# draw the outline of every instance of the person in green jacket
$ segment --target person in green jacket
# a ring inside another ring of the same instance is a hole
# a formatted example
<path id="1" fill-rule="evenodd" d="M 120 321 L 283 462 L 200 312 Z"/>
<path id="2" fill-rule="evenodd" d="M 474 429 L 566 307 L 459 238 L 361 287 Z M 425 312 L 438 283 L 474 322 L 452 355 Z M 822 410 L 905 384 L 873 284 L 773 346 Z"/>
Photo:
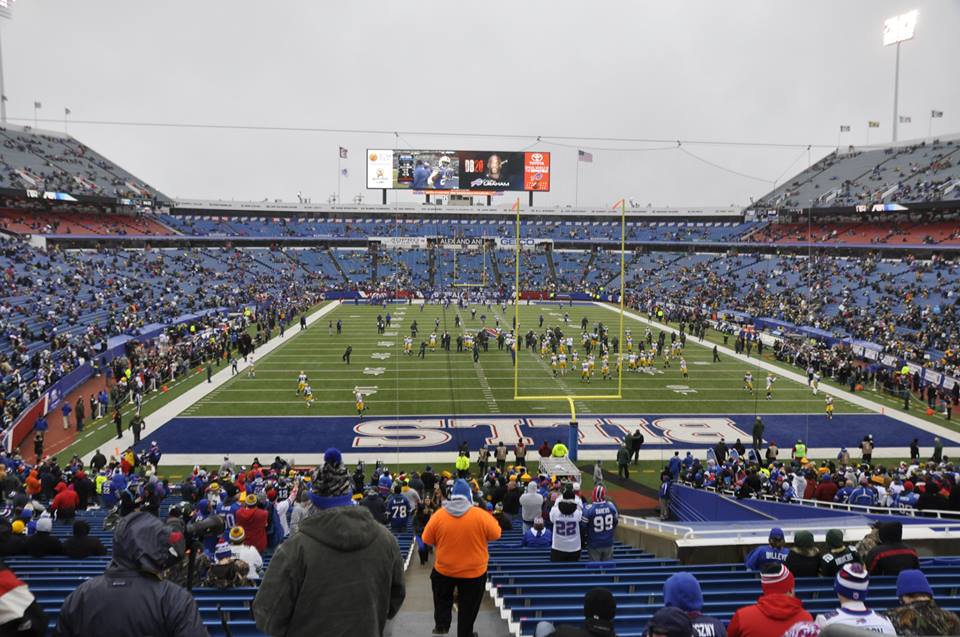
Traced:
<path id="1" fill-rule="evenodd" d="M 314 483 L 307 515 L 300 523 L 298 531 L 280 545 L 272 558 L 253 603 L 252 611 L 258 630 L 273 637 L 311 637 L 318 635 L 333 637 L 381 637 L 386 621 L 397 614 L 405 598 L 404 563 L 397 541 L 385 526 L 373 518 L 368 508 L 354 505 L 351 482 L 338 449 L 327 449 L 325 462 Z"/>

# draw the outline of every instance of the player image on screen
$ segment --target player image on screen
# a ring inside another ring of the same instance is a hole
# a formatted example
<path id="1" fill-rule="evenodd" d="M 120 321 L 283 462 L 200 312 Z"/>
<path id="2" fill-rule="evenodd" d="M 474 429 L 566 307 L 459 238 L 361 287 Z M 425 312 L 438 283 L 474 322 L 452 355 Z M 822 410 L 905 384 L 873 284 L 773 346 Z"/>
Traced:
<path id="1" fill-rule="evenodd" d="M 487 169 L 485 175 L 486 179 L 498 180 L 502 179 L 502 170 L 507 161 L 502 160 L 500 156 L 496 154 L 492 154 L 487 160 Z"/>
<path id="2" fill-rule="evenodd" d="M 456 175 L 456 170 L 453 166 L 450 157 L 446 155 L 442 155 L 438 160 L 437 166 L 431 172 L 426 184 L 429 189 L 450 189 L 458 187 L 458 179 Z"/>

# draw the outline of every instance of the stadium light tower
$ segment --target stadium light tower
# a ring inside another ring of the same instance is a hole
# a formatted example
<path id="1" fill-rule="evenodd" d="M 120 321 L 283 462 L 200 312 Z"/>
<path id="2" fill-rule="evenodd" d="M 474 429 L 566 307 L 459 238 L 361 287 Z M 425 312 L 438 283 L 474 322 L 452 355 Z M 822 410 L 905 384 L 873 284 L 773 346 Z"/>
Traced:
<path id="1" fill-rule="evenodd" d="M 887 19 L 884 24 L 883 35 L 883 46 L 896 45 L 895 77 L 893 106 L 892 135 L 892 141 L 897 142 L 898 117 L 899 72 L 900 46 L 902 42 L 913 38 L 918 15 L 918 9 Z"/>

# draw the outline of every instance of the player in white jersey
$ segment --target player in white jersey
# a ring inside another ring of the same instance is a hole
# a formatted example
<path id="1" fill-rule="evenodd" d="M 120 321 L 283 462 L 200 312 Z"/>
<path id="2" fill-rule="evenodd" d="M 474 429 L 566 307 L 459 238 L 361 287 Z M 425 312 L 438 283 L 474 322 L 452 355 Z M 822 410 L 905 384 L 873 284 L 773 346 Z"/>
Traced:
<path id="1" fill-rule="evenodd" d="M 571 361 L 574 366 L 579 362 L 579 355 L 577 350 L 573 349 L 571 353 Z"/>
<path id="2" fill-rule="evenodd" d="M 771 401 L 772 397 L 772 391 L 773 385 L 776 379 L 772 373 L 768 373 L 766 377 L 766 399 Z"/>
<path id="3" fill-rule="evenodd" d="M 311 386 L 307 382 L 303 389 L 303 396 L 307 407 L 310 407 L 315 401 Z"/>
<path id="4" fill-rule="evenodd" d="M 606 355 L 602 357 L 601 368 L 602 375 L 604 380 L 608 380 L 611 378 L 609 361 L 609 357 Z"/>
<path id="5" fill-rule="evenodd" d="M 679 363 L 681 374 L 683 379 L 688 379 L 689 377 L 687 365 L 685 359 L 681 356 Z"/>
<path id="6" fill-rule="evenodd" d="M 436 352 L 437 337 L 436 332 L 429 334 L 429 345 L 431 352 Z"/>
<path id="7" fill-rule="evenodd" d="M 811 382 L 812 392 L 814 396 L 818 395 L 819 384 L 822 376 L 816 371 L 813 375 Z"/>
<path id="8" fill-rule="evenodd" d="M 551 357 L 551 364 L 550 362 L 552 373 L 555 378 L 558 374 L 558 358 L 556 354 L 552 354 Z"/>
<path id="9" fill-rule="evenodd" d="M 754 392 L 753 381 L 753 376 L 751 372 L 747 372 L 743 377 L 744 385 L 744 389 L 748 391 L 752 394 Z"/>
<path id="10" fill-rule="evenodd" d="M 565 375 L 567 366 L 567 355 L 561 352 L 559 356 L 559 367 L 561 375 Z"/>
<path id="11" fill-rule="evenodd" d="M 356 407 L 357 413 L 362 421 L 363 413 L 366 409 L 363 393 L 359 391 L 355 392 Z"/>
<path id="12" fill-rule="evenodd" d="M 585 382 L 590 383 L 590 371 L 589 362 L 585 360 L 581 365 L 581 382 Z"/>
<path id="13" fill-rule="evenodd" d="M 637 371 L 638 365 L 638 361 L 636 353 L 631 352 L 628 357 L 628 369 L 631 371 Z"/>
<path id="14" fill-rule="evenodd" d="M 304 392 L 304 389 L 307 384 L 308 377 L 302 369 L 298 377 L 297 391 L 295 392 L 299 395 Z"/>
<path id="15" fill-rule="evenodd" d="M 828 419 L 832 421 L 833 417 L 834 407 L 834 400 L 832 396 L 828 395 L 825 398 L 825 412 Z"/>
<path id="16" fill-rule="evenodd" d="M 412 355 L 412 338 L 408 336 L 404 337 L 403 348 L 403 353 L 406 355 Z"/>

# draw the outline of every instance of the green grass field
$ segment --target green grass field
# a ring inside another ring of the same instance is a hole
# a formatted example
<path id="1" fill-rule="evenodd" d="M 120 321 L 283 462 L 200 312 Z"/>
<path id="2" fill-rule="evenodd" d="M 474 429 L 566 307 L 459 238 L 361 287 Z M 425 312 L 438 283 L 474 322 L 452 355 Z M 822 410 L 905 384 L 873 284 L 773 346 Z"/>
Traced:
<path id="1" fill-rule="evenodd" d="M 502 317 L 500 307 L 477 307 L 476 319 L 468 309 L 461 312 L 461 329 L 454 327 L 457 308 L 432 305 L 390 305 L 386 307 L 343 304 L 256 364 L 256 378 L 241 374 L 186 410 L 185 416 L 355 415 L 354 390 L 358 387 L 368 388 L 366 416 L 565 413 L 568 409 L 565 400 L 514 400 L 514 372 L 509 351 L 498 349 L 494 339 L 475 365 L 469 352 L 456 353 L 457 332 L 475 333 L 483 327 L 480 316 L 486 314 L 486 326 L 511 326 L 513 307 Z M 656 374 L 623 372 L 623 399 L 576 400 L 578 414 L 646 413 L 653 414 L 692 413 L 714 414 L 823 413 L 823 396 L 813 396 L 806 386 L 778 376 L 771 401 L 764 398 L 764 373 L 748 365 L 728 359 L 712 364 L 710 349 L 688 338 L 684 354 L 691 376 L 683 380 L 676 359 L 667 370 L 658 362 Z M 580 380 L 579 369 L 570 369 L 565 377 L 553 378 L 548 360 L 521 348 L 519 368 L 519 395 L 524 396 L 559 396 L 616 395 L 617 379 L 605 381 L 596 374 L 588 385 Z M 520 307 L 520 333 L 538 329 L 539 315 L 544 316 L 544 326 L 561 325 L 564 311 L 570 313 L 566 334 L 573 336 L 579 350 L 580 321 L 585 316 L 591 326 L 601 320 L 617 333 L 619 313 L 594 305 L 568 307 L 545 304 Z M 417 358 L 419 342 L 428 338 L 438 320 L 437 335 L 449 330 L 454 342 L 450 352 L 428 350 L 424 359 Z M 295 392 L 299 371 L 307 372 L 317 401 L 309 408 Z M 411 356 L 403 355 L 403 340 L 415 320 L 420 328 Z M 384 335 L 377 335 L 376 316 L 389 311 L 395 319 Z M 631 329 L 637 345 L 644 337 L 647 326 L 626 317 L 625 328 Z M 861 407 L 837 400 L 836 413 L 864 413 Z M 744 391 L 742 376 L 752 370 L 756 393 Z M 343 334 L 328 333 L 328 322 L 343 321 Z M 354 349 L 350 366 L 340 360 L 348 344 Z"/>

